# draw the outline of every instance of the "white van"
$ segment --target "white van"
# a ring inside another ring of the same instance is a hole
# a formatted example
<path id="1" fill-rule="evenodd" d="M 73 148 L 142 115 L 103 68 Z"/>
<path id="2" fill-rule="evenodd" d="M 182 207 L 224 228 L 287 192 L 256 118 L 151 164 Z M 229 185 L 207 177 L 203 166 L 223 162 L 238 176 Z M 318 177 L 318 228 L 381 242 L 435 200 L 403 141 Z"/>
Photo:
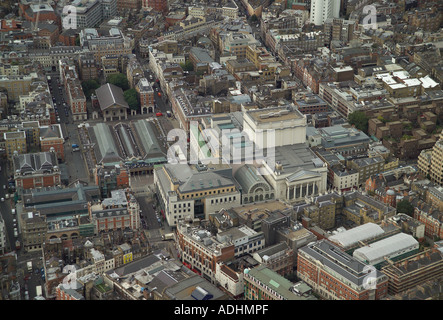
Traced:
<path id="1" fill-rule="evenodd" d="M 12 209 L 11 210 L 12 215 L 15 215 L 16 212 L 14 208 Z"/>

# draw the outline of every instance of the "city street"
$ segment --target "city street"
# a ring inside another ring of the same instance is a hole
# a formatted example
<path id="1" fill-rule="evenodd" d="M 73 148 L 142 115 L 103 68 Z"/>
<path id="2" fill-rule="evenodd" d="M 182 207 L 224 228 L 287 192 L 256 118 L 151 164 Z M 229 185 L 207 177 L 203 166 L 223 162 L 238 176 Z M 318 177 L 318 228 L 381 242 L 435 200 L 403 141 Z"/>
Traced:
<path id="1" fill-rule="evenodd" d="M 40 250 L 32 253 L 19 254 L 17 260 L 17 272 L 21 288 L 21 293 L 23 298 L 25 297 L 24 292 L 28 290 L 29 298 L 32 300 L 36 295 L 36 286 L 40 285 L 44 287 L 44 282 L 41 275 L 41 271 L 40 271 L 43 266 L 41 252 Z M 27 265 L 27 261 L 32 261 L 33 268 L 31 272 L 28 272 Z M 39 269 L 38 274 L 35 273 L 35 269 Z"/>
<path id="2" fill-rule="evenodd" d="M 35 286 L 44 284 L 40 274 L 34 274 L 35 267 L 40 269 L 43 267 L 42 262 L 41 250 L 39 250 L 33 253 L 25 253 L 20 249 L 16 251 L 17 257 L 17 274 L 21 289 L 21 294 L 24 300 L 26 288 L 29 293 L 29 298 L 32 299 L 36 294 Z M 2 217 L 6 224 L 7 242 L 7 252 L 14 251 L 16 250 L 15 243 L 17 239 L 21 240 L 19 220 L 16 215 L 12 215 L 11 210 L 14 206 L 14 199 L 5 199 L 5 201 L 0 203 L 0 210 Z M 1 168 L 0 177 L 0 193 L 2 198 L 5 198 L 5 190 L 3 189 L 3 185 L 8 185 L 7 166 L 7 162 L 3 159 L 0 163 Z M 20 235 L 16 238 L 13 231 L 14 228 L 13 223 L 13 219 L 17 220 L 16 224 Z M 27 270 L 27 261 L 33 261 L 33 270 L 30 274 Z M 27 280 L 24 278 L 30 278 Z"/>
<path id="3" fill-rule="evenodd" d="M 140 205 L 140 207 L 142 218 L 144 222 L 145 229 L 147 229 L 151 232 L 156 229 L 158 229 L 161 227 L 152 204 L 154 203 L 148 199 L 144 196 L 136 196 L 136 198 Z"/>
<path id="4" fill-rule="evenodd" d="M 7 247 L 9 252 L 15 250 L 15 242 L 16 238 L 14 237 L 13 228 L 13 219 L 16 219 L 16 216 L 13 216 L 11 212 L 11 204 L 13 200 L 9 199 L 6 199 L 6 194 L 8 191 L 7 187 L 5 191 L 2 186 L 5 185 L 8 187 L 7 162 L 7 160 L 2 160 L 0 163 L 1 168 L 0 177 L 0 197 L 5 199 L 4 202 L 0 202 L 0 209 L 2 217 L 5 222 L 7 235 Z"/>
<path id="5" fill-rule="evenodd" d="M 60 118 L 60 122 L 64 138 L 65 138 L 65 164 L 67 165 L 67 169 L 70 182 L 78 179 L 83 181 L 90 182 L 90 175 L 81 151 L 74 152 L 72 149 L 72 144 L 76 144 L 80 145 L 80 141 L 77 129 L 79 125 L 70 121 L 70 109 L 68 105 L 64 106 L 63 103 L 66 103 L 64 88 L 63 86 L 59 87 L 57 83 L 59 77 L 57 73 L 51 75 L 51 86 L 52 90 L 51 92 L 55 100 L 54 106 L 57 106 L 58 115 Z"/>
<path id="6" fill-rule="evenodd" d="M 171 106 L 166 101 L 167 99 L 160 86 L 155 80 L 156 80 L 155 75 L 149 68 L 149 66 L 147 62 L 143 63 L 143 61 L 141 61 L 142 66 L 144 66 L 145 70 L 145 76 L 151 84 L 154 90 L 154 99 L 156 107 L 154 111 L 157 112 L 161 112 L 166 116 L 166 111 L 171 111 L 172 113 Z M 159 91 L 161 93 L 161 97 L 157 96 Z M 155 90 L 158 89 L 158 91 Z M 152 80 L 151 78 L 152 75 Z"/>

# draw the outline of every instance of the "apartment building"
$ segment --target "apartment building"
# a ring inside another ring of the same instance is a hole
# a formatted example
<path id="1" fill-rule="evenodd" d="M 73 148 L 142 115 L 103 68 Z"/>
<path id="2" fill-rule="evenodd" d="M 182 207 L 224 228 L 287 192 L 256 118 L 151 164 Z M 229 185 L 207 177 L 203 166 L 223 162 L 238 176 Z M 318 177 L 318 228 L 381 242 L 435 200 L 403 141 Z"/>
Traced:
<path id="1" fill-rule="evenodd" d="M 431 161 L 429 173 L 431 180 L 440 185 L 443 185 L 443 138 L 441 138 L 441 139 L 437 141 L 432 149 L 431 157 Z"/>
<path id="2" fill-rule="evenodd" d="M 443 270 L 443 255 L 441 251 L 436 248 L 432 248 L 422 252 L 420 252 L 414 255 L 384 266 L 381 270 L 389 279 L 388 292 L 390 295 L 394 295 L 415 287 L 424 283 L 427 281 L 440 277 Z"/>
<path id="3" fill-rule="evenodd" d="M 99 78 L 98 74 L 99 66 L 98 62 L 95 60 L 92 53 L 81 55 L 80 55 L 78 59 L 78 67 L 80 79 L 83 81 L 92 80 L 98 79 Z"/>
<path id="4" fill-rule="evenodd" d="M 218 262 L 224 262 L 235 259 L 235 246 L 233 243 L 221 242 L 208 231 L 203 229 L 199 226 L 193 226 L 181 220 L 177 226 L 176 242 L 179 253 L 180 260 L 183 264 L 209 281 L 215 282 L 216 276 L 216 266 Z"/>
<path id="5" fill-rule="evenodd" d="M 330 41 L 335 40 L 342 41 L 346 43 L 353 39 L 354 35 L 353 34 L 356 29 L 358 24 L 356 20 L 347 20 L 340 18 L 329 18 L 324 21 L 324 26 L 325 38 Z"/>
<path id="6" fill-rule="evenodd" d="M 94 53 L 94 57 L 96 61 L 102 61 L 102 57 L 115 55 L 120 56 L 131 54 L 134 46 L 134 41 L 124 35 L 122 31 L 115 27 L 105 31 L 104 29 L 99 33 L 98 29 L 86 28 L 80 31 L 80 43 L 83 48 L 89 49 L 89 51 Z"/>
<path id="7" fill-rule="evenodd" d="M 335 216 L 341 211 L 336 209 L 342 207 L 342 199 L 334 193 L 322 195 L 314 198 L 314 200 L 294 206 L 294 210 L 297 212 L 297 216 L 302 216 L 307 218 L 315 224 L 322 229 L 327 230 L 333 228 L 335 225 Z"/>
<path id="8" fill-rule="evenodd" d="M 418 160 L 417 165 L 420 172 L 425 176 L 427 176 L 429 174 L 431 166 L 432 153 L 433 149 L 426 149 L 421 151 L 418 157 Z"/>
<path id="9" fill-rule="evenodd" d="M 396 214 L 396 209 L 382 202 L 375 200 L 372 198 L 355 191 L 353 192 L 349 192 L 344 195 L 344 202 L 343 215 L 349 220 L 358 225 L 364 224 L 369 222 L 378 223 L 384 219 L 392 216 Z"/>
<path id="10" fill-rule="evenodd" d="M 48 126 L 42 126 L 39 128 L 40 136 L 39 140 L 40 150 L 43 152 L 49 152 L 53 148 L 59 160 L 64 161 L 65 158 L 64 145 L 65 140 L 63 134 L 60 124 L 55 124 Z"/>
<path id="11" fill-rule="evenodd" d="M 433 207 L 443 212 L 443 187 L 441 186 L 432 186 L 428 188 L 427 187 L 426 198 L 426 202 L 432 206 Z"/>
<path id="12" fill-rule="evenodd" d="M 425 236 L 432 238 L 443 238 L 443 218 L 440 210 L 434 207 L 429 206 L 425 206 L 425 205 L 421 203 L 416 207 L 414 209 L 414 218 L 425 225 Z"/>
<path id="13" fill-rule="evenodd" d="M 285 242 L 281 242 L 271 246 L 269 246 L 260 250 L 259 250 L 252 254 L 252 257 L 265 266 L 283 276 L 291 274 L 293 272 L 294 262 L 294 252 Z"/>
<path id="14" fill-rule="evenodd" d="M 155 112 L 154 111 L 155 100 L 154 99 L 154 91 L 151 85 L 147 79 L 143 78 L 138 81 L 138 82 L 135 88 L 138 94 L 140 103 L 140 110 L 142 114 L 151 113 Z"/>
<path id="15" fill-rule="evenodd" d="M 321 296 L 327 299 L 340 300 L 379 300 L 385 297 L 388 292 L 388 277 L 371 266 L 363 263 L 357 260 L 326 240 L 321 240 L 298 249 L 297 276 L 309 285 L 313 290 Z"/>
<path id="16" fill-rule="evenodd" d="M 144 72 L 143 68 L 136 58 L 137 57 L 133 56 L 129 60 L 126 66 L 126 76 L 128 80 L 130 88 L 135 88 L 139 81 L 143 78 L 144 78 Z"/>
<path id="17" fill-rule="evenodd" d="M 368 157 L 349 160 L 348 159 L 346 164 L 348 168 L 352 169 L 358 172 L 358 185 L 362 185 L 365 184 L 367 179 L 373 175 L 384 171 L 385 160 L 380 156 L 370 158 Z"/>
<path id="18" fill-rule="evenodd" d="M 252 45 L 260 46 L 259 41 L 255 39 L 253 35 L 248 33 L 233 32 L 227 34 L 223 39 L 223 51 L 237 57 L 237 59 L 246 58 L 247 48 Z"/>
<path id="19" fill-rule="evenodd" d="M 6 89 L 9 100 L 18 101 L 20 96 L 26 94 L 30 91 L 31 83 L 36 77 L 36 73 L 28 75 L 0 75 L 0 88 Z"/>
<path id="20" fill-rule="evenodd" d="M 318 31 L 304 32 L 294 31 L 286 29 L 271 29 L 266 35 L 265 42 L 272 52 L 277 54 L 282 47 L 294 48 L 301 53 L 314 52 L 320 47 L 324 47 L 326 39 L 323 31 Z"/>
<path id="21" fill-rule="evenodd" d="M 329 111 L 329 107 L 325 101 L 318 97 L 318 95 L 312 94 L 307 94 L 307 93 L 300 97 L 302 99 L 294 99 L 294 103 L 302 114 L 313 114 L 325 112 Z"/>
<path id="22" fill-rule="evenodd" d="M 358 188 L 359 184 L 359 172 L 356 170 L 338 169 L 334 168 L 332 170 L 334 174 L 333 181 L 333 187 L 343 192 L 344 191 L 348 191 L 355 188 Z"/>
<path id="23" fill-rule="evenodd" d="M 87 119 L 86 98 L 82 88 L 81 83 L 79 79 L 78 73 L 73 61 L 65 59 L 61 59 L 59 62 L 59 69 L 61 82 L 64 84 L 67 96 L 67 102 L 70 107 L 73 117 L 74 121 L 82 121 Z"/>
<path id="24" fill-rule="evenodd" d="M 221 242 L 232 242 L 234 245 L 234 256 L 238 257 L 245 254 L 251 254 L 255 252 L 264 248 L 266 243 L 264 233 L 261 231 L 256 231 L 252 229 L 247 226 L 241 226 L 239 227 L 233 227 L 225 231 L 219 232 L 217 235 L 217 239 Z"/>
<path id="25" fill-rule="evenodd" d="M 50 72 L 59 71 L 59 59 L 67 59 L 78 60 L 79 56 L 89 52 L 89 49 L 78 46 L 64 46 L 54 46 L 49 48 L 49 50 L 40 50 L 36 52 L 29 53 L 28 57 L 39 62 L 45 70 Z"/>
<path id="26" fill-rule="evenodd" d="M 20 228 L 22 240 L 22 249 L 26 252 L 34 252 L 42 250 L 42 244 L 46 241 L 46 237 L 48 229 L 45 216 L 41 216 L 37 213 L 29 212 L 25 212 L 20 215 Z M 18 208 L 17 211 L 18 214 Z M 19 216 L 19 214 L 16 215 Z"/>
<path id="27" fill-rule="evenodd" d="M 205 33 L 209 33 L 212 28 L 214 28 L 223 23 L 224 20 L 223 17 L 214 15 L 209 15 L 200 18 L 189 16 L 185 19 L 181 19 L 177 24 L 173 26 L 163 33 L 163 39 L 168 40 L 183 40 L 188 39 L 194 36 L 200 35 Z"/>
<path id="28" fill-rule="evenodd" d="M 439 28 L 443 19 L 442 13 L 438 9 L 436 5 L 429 7 L 421 8 L 417 10 L 412 10 L 405 13 L 404 17 L 407 22 L 411 25 L 426 31 L 437 31 Z"/>
<path id="29" fill-rule="evenodd" d="M 338 83 L 330 82 L 326 82 L 318 84 L 318 91 L 319 97 L 326 101 L 333 110 L 337 112 L 341 115 L 347 118 L 349 114 L 355 111 L 356 105 L 353 96 L 345 86 L 339 86 Z"/>
<path id="30" fill-rule="evenodd" d="M 6 132 L 3 134 L 3 138 L 5 142 L 5 146 L 6 154 L 9 160 L 12 160 L 15 154 L 15 152 L 18 154 L 23 154 L 27 153 L 27 143 L 26 132 L 24 131 L 16 131 L 14 132 Z"/>
<path id="31" fill-rule="evenodd" d="M 311 0 L 310 22 L 316 25 L 323 25 L 326 20 L 330 18 L 339 18 L 340 9 L 341 1 L 339 0 Z"/>
<path id="32" fill-rule="evenodd" d="M 23 121 L 20 126 L 18 126 L 19 131 L 24 131 L 26 134 L 26 141 L 27 147 L 28 149 L 32 148 L 39 147 L 40 143 L 40 122 L 38 121 Z"/>

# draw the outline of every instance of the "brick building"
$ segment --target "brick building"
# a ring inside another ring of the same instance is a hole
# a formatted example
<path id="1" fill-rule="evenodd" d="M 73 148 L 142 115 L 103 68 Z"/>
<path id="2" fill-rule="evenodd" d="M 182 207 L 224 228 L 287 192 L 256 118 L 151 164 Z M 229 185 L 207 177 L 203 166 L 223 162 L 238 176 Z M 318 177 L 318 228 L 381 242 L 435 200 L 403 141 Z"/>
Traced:
<path id="1" fill-rule="evenodd" d="M 189 224 L 182 221 L 177 227 L 176 242 L 180 260 L 183 264 L 209 281 L 215 281 L 216 277 L 216 264 L 219 262 L 225 262 L 234 259 L 235 253 L 235 247 L 233 243 L 224 243 L 219 241 L 208 232 L 200 227 L 192 226 Z"/>
<path id="2" fill-rule="evenodd" d="M 56 287 L 56 299 L 54 300 L 85 300 L 84 296 L 80 294 L 75 290 L 70 288 L 65 288 L 65 287 L 64 283 L 60 284 Z"/>
<path id="3" fill-rule="evenodd" d="M 383 298 L 387 295 L 388 287 L 388 277 L 371 266 L 365 264 L 360 262 L 351 256 L 344 252 L 338 247 L 325 240 L 321 240 L 299 249 L 297 268 L 297 276 L 314 289 L 312 290 L 327 299 L 340 300 L 379 300 Z M 376 282 L 368 282 L 371 280 Z"/>
<path id="4" fill-rule="evenodd" d="M 435 208 L 429 206 L 423 203 L 418 203 L 414 210 L 414 218 L 421 222 L 421 223 L 425 224 L 425 236 L 432 238 L 436 237 L 442 239 L 443 237 L 443 215 L 441 211 Z"/>
<path id="5" fill-rule="evenodd" d="M 154 11 L 161 12 L 166 15 L 169 10 L 168 1 L 166 0 L 142 0 L 142 7 L 143 9 L 152 8 Z"/>
<path id="6" fill-rule="evenodd" d="M 99 79 L 99 66 L 98 62 L 94 59 L 94 57 L 92 53 L 88 53 L 90 54 L 81 55 L 78 60 L 78 67 L 80 79 L 83 81 L 95 79 Z"/>
<path id="7" fill-rule="evenodd" d="M 62 130 L 60 124 L 55 124 L 48 126 L 40 126 L 40 150 L 43 152 L 50 152 L 52 147 L 53 148 L 59 160 L 64 161 L 65 157 L 64 146 L 64 139 Z"/>
<path id="8" fill-rule="evenodd" d="M 121 14 L 126 11 L 133 10 L 138 10 L 141 8 L 142 2 L 141 0 L 117 0 L 117 11 L 120 15 Z"/>
<path id="9" fill-rule="evenodd" d="M 88 209 L 90 218 L 95 224 L 95 233 L 97 234 L 102 232 L 106 232 L 114 230 L 123 230 L 127 228 L 134 230 L 138 229 L 141 225 L 140 220 L 140 207 L 134 196 L 126 193 L 124 190 L 115 190 L 111 192 L 111 197 L 103 199 L 102 204 L 93 205 L 89 205 Z"/>
<path id="10" fill-rule="evenodd" d="M 146 78 L 142 78 L 137 84 L 135 88 L 138 94 L 139 98 L 140 106 L 140 110 L 142 114 L 149 113 L 153 113 L 154 111 L 155 102 L 154 97 L 154 91 L 151 85 Z"/>
<path id="11" fill-rule="evenodd" d="M 300 99 L 295 99 L 294 103 L 302 114 L 313 114 L 325 112 L 329 111 L 329 108 L 326 102 L 314 94 L 304 94 L 302 98 Z"/>
<path id="12" fill-rule="evenodd" d="M 276 272 L 282 276 L 288 275 L 293 272 L 294 263 L 294 252 L 284 241 L 275 245 L 267 247 L 256 252 L 252 254 L 252 257 L 267 267 Z"/>
<path id="13" fill-rule="evenodd" d="M 56 186 L 61 184 L 61 172 L 58 166 L 57 156 L 55 152 L 40 152 L 42 153 L 22 154 L 15 155 L 13 159 L 14 173 L 14 177 L 17 188 L 28 189 L 43 187 Z"/>
<path id="14" fill-rule="evenodd" d="M 389 279 L 388 291 L 390 295 L 394 295 L 415 287 L 424 283 L 427 281 L 441 277 L 443 270 L 443 256 L 442 252 L 435 248 L 434 248 L 418 253 L 415 255 L 385 266 L 381 270 Z"/>
<path id="15" fill-rule="evenodd" d="M 111 191 L 124 188 L 129 187 L 129 174 L 128 170 L 121 165 L 111 164 L 98 164 L 94 170 L 94 179 L 95 183 L 100 189 L 102 197 L 111 197 Z"/>

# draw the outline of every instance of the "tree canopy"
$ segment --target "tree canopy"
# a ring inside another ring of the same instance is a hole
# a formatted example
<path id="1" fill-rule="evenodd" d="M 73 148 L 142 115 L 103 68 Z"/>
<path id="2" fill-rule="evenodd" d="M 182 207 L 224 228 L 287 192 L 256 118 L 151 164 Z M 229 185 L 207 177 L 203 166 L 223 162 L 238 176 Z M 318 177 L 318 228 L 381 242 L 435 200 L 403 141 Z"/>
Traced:
<path id="1" fill-rule="evenodd" d="M 139 105 L 137 91 L 134 88 L 124 91 L 124 97 L 130 108 L 130 109 L 134 110 L 138 110 L 139 109 Z"/>
<path id="2" fill-rule="evenodd" d="M 180 63 L 181 68 L 182 66 L 183 71 L 193 71 L 194 69 L 192 62 L 189 60 L 184 63 Z"/>
<path id="3" fill-rule="evenodd" d="M 124 91 L 125 91 L 129 89 L 129 82 L 127 78 L 124 74 L 120 73 L 110 75 L 107 79 L 107 82 L 115 85 L 119 87 Z"/>
<path id="4" fill-rule="evenodd" d="M 348 122 L 352 125 L 353 125 L 358 129 L 366 133 L 368 132 L 368 120 L 369 120 L 365 113 L 361 111 L 356 111 L 348 115 Z"/>
<path id="5" fill-rule="evenodd" d="M 86 98 L 89 99 L 92 93 L 94 93 L 96 89 L 97 89 L 101 86 L 100 85 L 98 81 L 94 79 L 89 79 L 91 80 L 86 80 L 81 83 L 82 87 L 84 93 Z"/>
<path id="6" fill-rule="evenodd" d="M 402 200 L 398 202 L 396 207 L 397 209 L 397 213 L 404 213 L 410 216 L 413 216 L 414 212 L 414 208 L 412 204 L 407 200 Z"/>

